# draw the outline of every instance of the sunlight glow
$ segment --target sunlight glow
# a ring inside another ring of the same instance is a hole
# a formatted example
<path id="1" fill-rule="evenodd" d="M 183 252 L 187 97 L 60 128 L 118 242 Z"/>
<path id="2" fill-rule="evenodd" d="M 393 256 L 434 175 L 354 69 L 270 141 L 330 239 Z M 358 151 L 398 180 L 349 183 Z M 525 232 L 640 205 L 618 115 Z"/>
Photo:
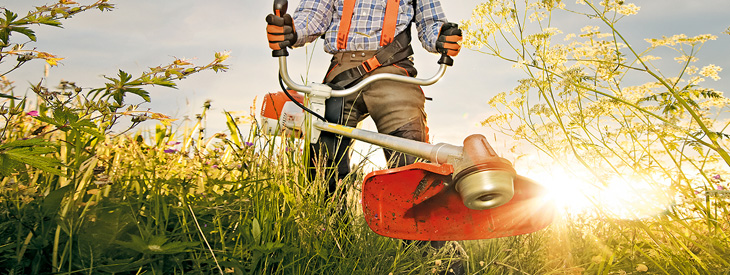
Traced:
<path id="1" fill-rule="evenodd" d="M 588 214 L 592 213 L 619 219 L 642 219 L 657 216 L 667 211 L 673 203 L 672 197 L 667 188 L 667 184 L 659 180 L 650 178 L 642 178 L 634 176 L 617 177 L 604 180 L 604 184 L 589 181 L 591 177 L 586 170 L 583 175 L 568 172 L 560 168 L 553 168 L 548 171 L 527 173 L 526 176 L 535 180 L 548 189 L 558 208 L 569 214 Z"/>

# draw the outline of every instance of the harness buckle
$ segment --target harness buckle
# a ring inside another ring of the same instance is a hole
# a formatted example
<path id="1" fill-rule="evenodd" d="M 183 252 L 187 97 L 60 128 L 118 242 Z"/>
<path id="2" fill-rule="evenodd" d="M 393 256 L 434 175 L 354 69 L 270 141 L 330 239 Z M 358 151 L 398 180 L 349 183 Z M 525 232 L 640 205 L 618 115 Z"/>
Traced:
<path id="1" fill-rule="evenodd" d="M 364 62 L 362 63 L 367 73 L 368 73 L 382 65 L 376 57 L 377 56 L 372 56 L 374 57 L 370 58 Z"/>

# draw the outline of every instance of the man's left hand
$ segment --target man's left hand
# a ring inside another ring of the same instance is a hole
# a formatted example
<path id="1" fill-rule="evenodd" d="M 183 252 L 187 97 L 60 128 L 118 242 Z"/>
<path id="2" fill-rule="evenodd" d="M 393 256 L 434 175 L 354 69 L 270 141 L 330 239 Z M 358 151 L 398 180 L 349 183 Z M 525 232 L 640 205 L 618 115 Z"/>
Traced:
<path id="1" fill-rule="evenodd" d="M 441 29 L 436 43 L 436 48 L 439 53 L 446 54 L 450 56 L 456 56 L 460 51 L 461 46 L 457 43 L 462 40 L 462 31 L 459 29 L 458 24 L 449 22 L 444 24 Z"/>

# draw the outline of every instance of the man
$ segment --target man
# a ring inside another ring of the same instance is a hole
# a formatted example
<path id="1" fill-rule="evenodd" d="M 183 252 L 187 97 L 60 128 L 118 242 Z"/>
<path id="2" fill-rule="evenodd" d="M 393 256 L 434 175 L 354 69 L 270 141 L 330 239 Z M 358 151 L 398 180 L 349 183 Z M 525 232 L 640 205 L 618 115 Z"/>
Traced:
<path id="1" fill-rule="evenodd" d="M 409 43 L 411 39 L 411 23 L 415 24 L 421 44 L 428 51 L 456 56 L 460 50 L 461 32 L 456 24 L 447 22 L 439 0 L 301 0 L 292 17 L 288 14 L 270 15 L 266 17 L 269 46 L 273 51 L 288 47 L 298 47 L 322 37 L 325 51 L 333 55 L 332 60 L 324 81 L 334 88 L 347 88 L 372 74 L 389 73 L 415 77 L 417 73 L 412 60 L 413 51 Z M 424 142 L 428 140 L 428 131 L 424 109 L 425 97 L 421 88 L 417 85 L 386 80 L 373 83 L 358 94 L 347 96 L 339 107 L 334 99 L 327 103 L 327 108 L 342 108 L 341 118 L 336 118 L 334 122 L 354 127 L 368 116 L 372 117 L 379 132 L 391 135 Z M 329 176 L 328 196 L 335 191 L 338 179 L 344 178 L 349 172 L 349 159 L 347 148 L 352 144 L 350 139 L 323 132 L 317 145 L 313 146 L 314 153 L 309 165 L 315 164 L 323 154 L 326 160 L 325 167 L 337 167 L 337 178 Z M 389 168 L 404 166 L 415 162 L 415 157 L 384 149 Z M 432 243 L 436 248 L 443 243 Z"/>
<path id="2" fill-rule="evenodd" d="M 390 73 L 415 77 L 417 72 L 413 65 L 410 43 L 410 28 L 412 21 L 416 25 L 419 39 L 426 50 L 456 56 L 460 49 L 461 32 L 455 24 L 447 22 L 439 0 L 301 0 L 292 18 L 288 13 L 282 16 L 269 15 L 267 29 L 270 48 L 276 50 L 287 47 L 299 47 L 320 37 L 324 38 L 324 50 L 334 56 L 324 82 L 337 87 L 348 87 L 373 74 Z M 425 96 L 418 85 L 383 80 L 372 84 L 362 92 L 345 98 L 342 116 L 337 122 L 353 127 L 368 116 L 372 117 L 379 132 L 420 141 L 427 141 L 428 137 L 424 108 Z M 351 143 L 349 138 L 334 137 L 324 133 L 320 146 L 315 146 L 315 151 L 322 151 L 322 146 L 327 145 L 326 150 L 330 156 L 336 151 L 337 158 L 328 157 L 327 167 L 338 166 L 337 179 L 345 177 L 349 171 L 349 158 L 345 152 Z M 385 149 L 385 155 L 390 168 L 403 166 L 415 162 L 415 157 Z M 390 48 L 388 53 L 382 52 L 386 45 L 398 43 L 405 47 Z M 337 180 L 330 176 L 329 193 L 334 192 Z M 380 60 L 373 62 L 374 55 Z"/>

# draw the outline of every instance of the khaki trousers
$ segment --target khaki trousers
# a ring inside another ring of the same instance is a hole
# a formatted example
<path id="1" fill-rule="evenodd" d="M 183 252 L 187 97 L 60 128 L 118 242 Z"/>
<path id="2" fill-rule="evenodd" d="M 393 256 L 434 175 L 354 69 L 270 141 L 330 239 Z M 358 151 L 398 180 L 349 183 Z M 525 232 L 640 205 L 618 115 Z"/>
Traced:
<path id="1" fill-rule="evenodd" d="M 410 131 L 420 131 L 422 136 L 417 136 L 410 134 L 407 138 L 423 141 L 427 141 L 426 115 L 424 109 L 425 97 L 419 85 L 409 84 L 388 80 L 373 82 L 359 93 L 351 95 L 345 98 L 344 115 L 343 121 L 345 125 L 353 127 L 366 118 L 371 115 L 379 133 L 392 134 L 404 126 Z M 330 82 L 338 73 L 357 66 L 374 55 L 375 51 L 357 51 L 355 52 L 344 52 L 333 55 L 332 61 L 329 72 L 325 78 L 325 82 Z M 411 60 L 405 60 L 396 64 L 377 68 L 364 76 L 363 79 L 375 74 L 388 73 L 415 77 L 416 71 Z"/>

